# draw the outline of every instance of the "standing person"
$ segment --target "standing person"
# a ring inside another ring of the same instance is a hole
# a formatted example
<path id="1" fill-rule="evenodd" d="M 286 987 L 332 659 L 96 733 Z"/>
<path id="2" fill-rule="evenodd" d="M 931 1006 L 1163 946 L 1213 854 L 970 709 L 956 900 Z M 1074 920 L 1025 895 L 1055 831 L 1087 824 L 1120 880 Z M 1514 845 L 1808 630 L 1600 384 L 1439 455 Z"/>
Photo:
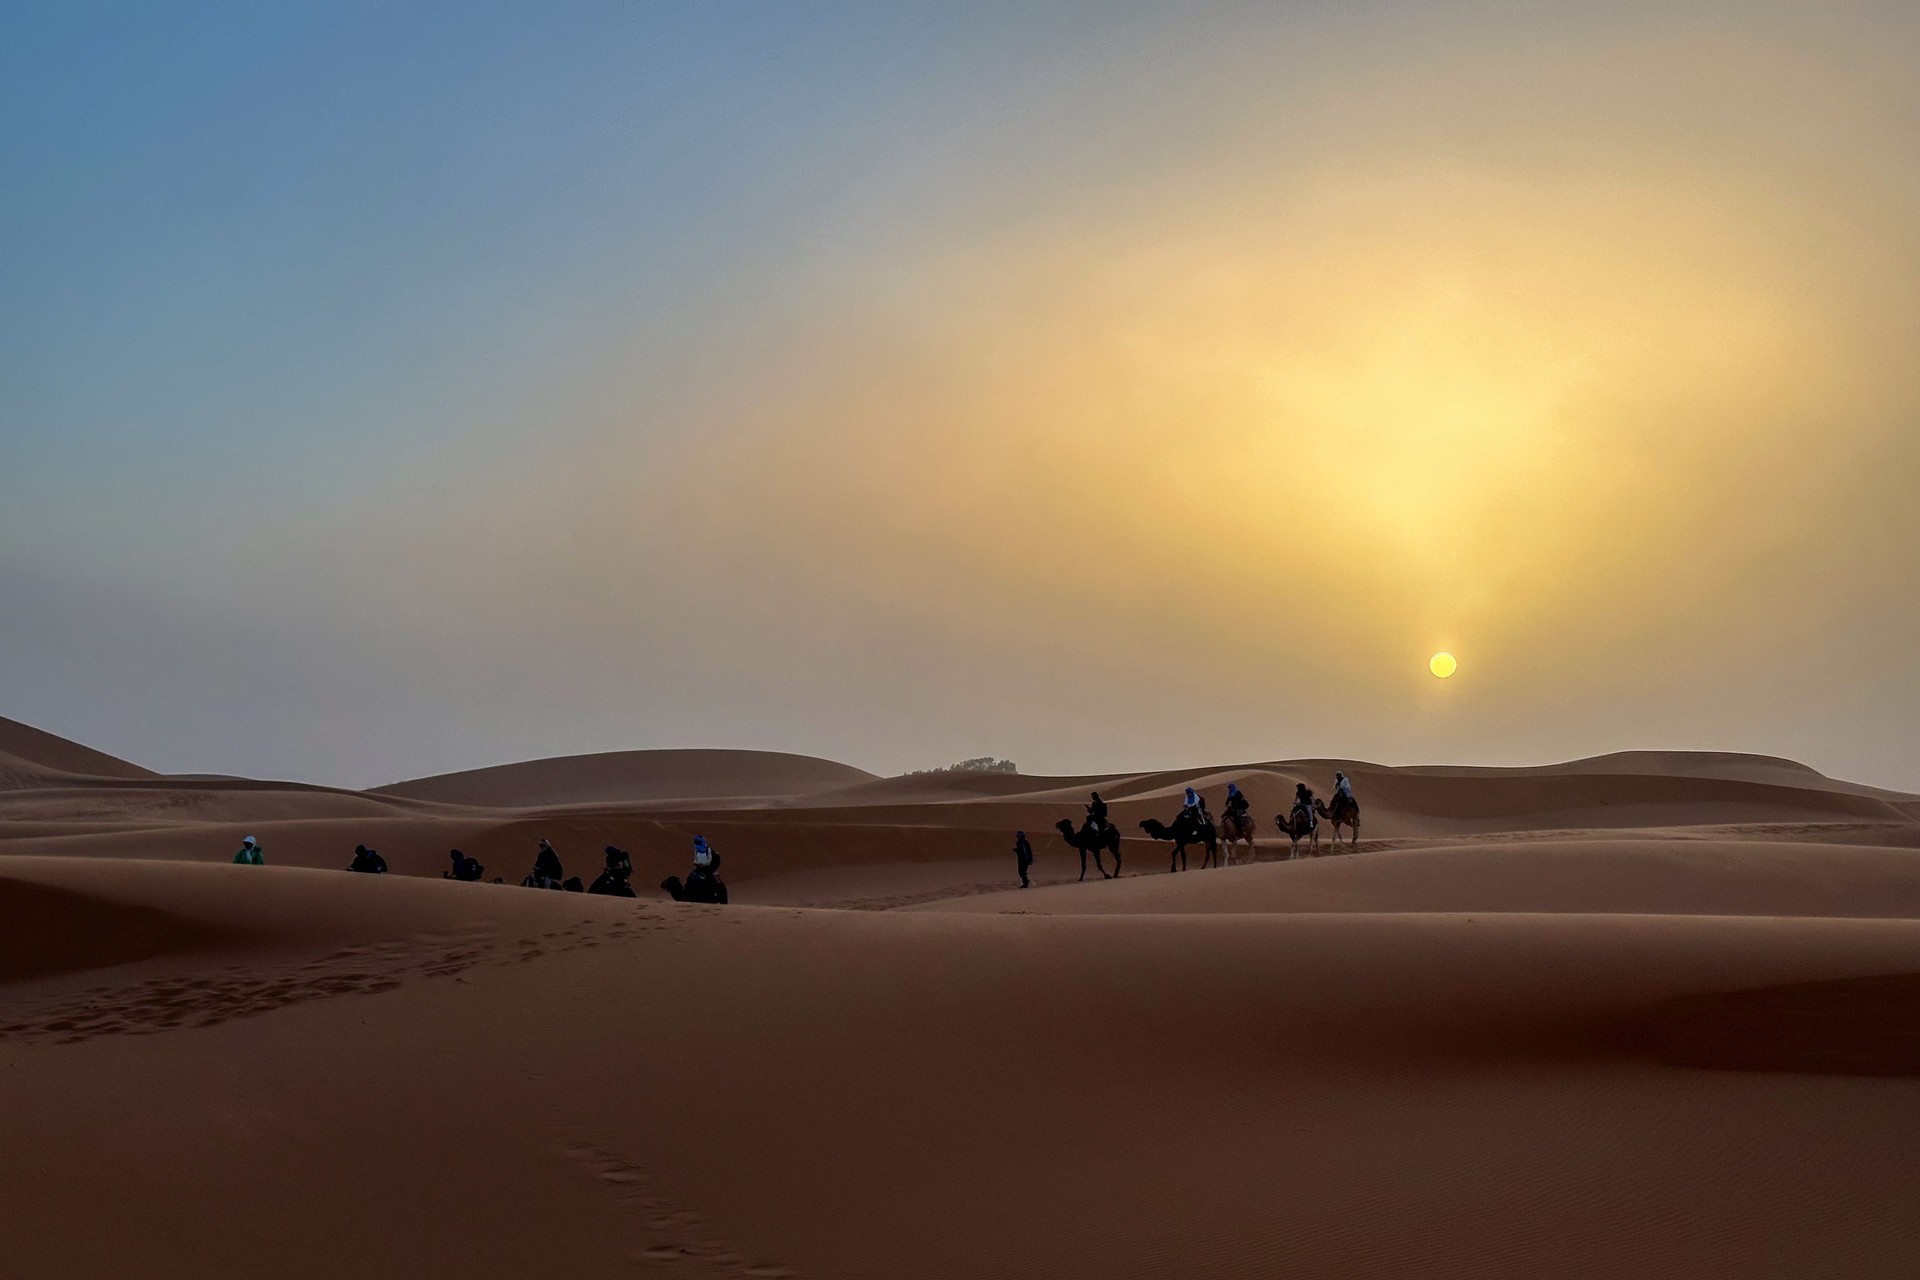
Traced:
<path id="1" fill-rule="evenodd" d="M 256 838 L 251 835 L 244 837 L 241 848 L 232 859 L 233 864 L 260 866 L 265 865 L 263 851 Z"/>
<path id="2" fill-rule="evenodd" d="M 1017 831 L 1013 849 L 1015 853 L 1017 869 L 1022 889 L 1030 887 L 1029 870 L 1035 858 L 1026 833 L 1022 831 Z"/>

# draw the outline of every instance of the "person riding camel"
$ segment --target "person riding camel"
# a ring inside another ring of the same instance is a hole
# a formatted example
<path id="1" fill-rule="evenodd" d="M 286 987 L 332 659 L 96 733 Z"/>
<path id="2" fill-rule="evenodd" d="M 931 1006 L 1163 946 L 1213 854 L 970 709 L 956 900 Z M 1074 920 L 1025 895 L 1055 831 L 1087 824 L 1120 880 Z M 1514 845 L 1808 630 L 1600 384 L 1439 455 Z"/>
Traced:
<path id="1" fill-rule="evenodd" d="M 1334 798 L 1336 803 L 1343 802 L 1357 812 L 1358 808 L 1350 780 L 1341 772 L 1336 772 L 1335 779 Z"/>
<path id="2" fill-rule="evenodd" d="M 1188 821 L 1196 827 L 1209 824 L 1210 819 L 1206 812 L 1203 800 L 1192 786 L 1188 786 L 1185 790 L 1183 809 L 1179 819 Z"/>
<path id="3" fill-rule="evenodd" d="M 1235 783 L 1229 782 L 1227 789 L 1227 795 L 1223 807 L 1223 817 L 1229 819 L 1243 818 L 1249 811 L 1250 803 Z"/>
<path id="4" fill-rule="evenodd" d="M 1313 807 L 1313 793 L 1304 783 L 1297 783 L 1295 800 L 1292 811 L 1293 825 L 1297 828 L 1311 829 L 1318 824 Z"/>
<path id="5" fill-rule="evenodd" d="M 443 878 L 466 882 L 479 882 L 484 874 L 484 867 L 479 861 L 466 855 L 462 851 L 455 849 L 450 851 L 451 868 L 443 873 Z"/>
<path id="6" fill-rule="evenodd" d="M 636 896 L 628 883 L 632 873 L 631 857 L 625 850 L 611 845 L 605 847 L 605 867 L 586 892 L 593 894 L 630 897 Z"/>
<path id="7" fill-rule="evenodd" d="M 1086 806 L 1088 821 L 1095 832 L 1104 830 L 1108 824 L 1108 806 L 1102 799 L 1097 791 L 1091 793 L 1091 801 Z"/>
<path id="8" fill-rule="evenodd" d="M 716 851 L 703 835 L 695 835 L 693 846 L 694 850 L 693 867 L 690 878 L 711 878 L 716 874 L 720 863 L 720 858 Z"/>
<path id="9" fill-rule="evenodd" d="M 545 888 L 560 888 L 564 879 L 564 870 L 560 859 L 552 845 L 544 838 L 539 841 L 532 871 L 523 883 L 526 887 Z"/>

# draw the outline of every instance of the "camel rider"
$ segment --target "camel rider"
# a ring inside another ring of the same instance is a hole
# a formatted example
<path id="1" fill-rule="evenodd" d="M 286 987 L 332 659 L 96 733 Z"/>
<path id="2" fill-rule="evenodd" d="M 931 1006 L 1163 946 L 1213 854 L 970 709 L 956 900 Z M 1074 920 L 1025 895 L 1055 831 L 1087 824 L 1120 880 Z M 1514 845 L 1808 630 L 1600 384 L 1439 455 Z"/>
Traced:
<path id="1" fill-rule="evenodd" d="M 1227 789 L 1227 794 L 1223 807 L 1223 817 L 1229 819 L 1242 818 L 1249 812 L 1250 803 L 1235 783 L 1229 782 Z"/>
<path id="2" fill-rule="evenodd" d="M 1336 781 L 1334 791 L 1334 803 L 1338 804 L 1343 801 L 1354 811 L 1358 810 L 1357 801 L 1354 796 L 1350 782 L 1342 772 L 1336 772 Z"/>
<path id="3" fill-rule="evenodd" d="M 1091 793 L 1091 801 L 1086 807 L 1089 822 L 1095 831 L 1104 830 L 1108 824 L 1108 805 L 1101 799 L 1100 794 L 1096 791 Z"/>
<path id="4" fill-rule="evenodd" d="M 694 840 L 693 877 L 711 877 L 716 874 L 720 861 L 719 856 L 703 835 L 695 835 Z"/>
<path id="5" fill-rule="evenodd" d="M 1180 816 L 1197 826 L 1205 824 L 1206 818 L 1204 805 L 1196 789 L 1189 785 L 1185 790 L 1183 811 Z"/>
<path id="6" fill-rule="evenodd" d="M 263 851 L 255 837 L 249 835 L 244 838 L 240 849 L 232 859 L 233 864 L 261 866 L 265 865 Z"/>
<path id="7" fill-rule="evenodd" d="M 1295 827 L 1301 825 L 1300 819 L 1304 818 L 1306 827 L 1310 828 L 1315 825 L 1315 816 L 1312 805 L 1313 797 L 1311 792 L 1304 783 L 1297 783 L 1295 800 L 1292 812 Z"/>
<path id="8" fill-rule="evenodd" d="M 479 882 L 484 874 L 484 867 L 479 861 L 466 855 L 461 850 L 453 849 L 450 853 L 450 870 L 443 872 L 443 878 L 466 882 Z"/>
<path id="9" fill-rule="evenodd" d="M 549 842 L 544 838 L 539 841 L 535 860 L 530 878 L 534 882 L 536 887 L 557 887 L 564 879 L 564 869 L 557 852 Z"/>

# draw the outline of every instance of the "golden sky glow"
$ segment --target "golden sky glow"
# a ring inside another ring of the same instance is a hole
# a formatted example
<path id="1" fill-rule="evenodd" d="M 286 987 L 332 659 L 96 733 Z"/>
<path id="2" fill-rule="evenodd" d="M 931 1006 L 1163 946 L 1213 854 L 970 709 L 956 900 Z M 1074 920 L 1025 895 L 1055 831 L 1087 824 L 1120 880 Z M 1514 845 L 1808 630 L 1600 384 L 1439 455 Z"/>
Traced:
<path id="1" fill-rule="evenodd" d="M 1066 10 L 835 26 L 815 14 L 762 45 L 730 16 L 682 49 L 633 9 L 622 32 L 564 32 L 564 74 L 503 87 L 478 60 L 442 69 L 465 111 L 381 110 L 355 145 L 322 145 L 296 196 L 251 150 L 164 171 L 263 174 L 247 221 L 225 202 L 177 239 L 241 273 L 223 284 L 168 257 L 85 292 L 54 278 L 17 333 L 65 333 L 72 296 L 110 297 L 162 351 L 142 382 L 137 357 L 90 330 L 28 360 L 9 417 L 42 426 L 0 517 L 24 576 L 5 584 L 116 582 L 195 636 L 160 677 L 108 693 L 54 641 L 19 683 L 102 709 L 182 689 L 149 723 L 207 715 L 206 742 L 288 700 L 345 718 L 339 685 L 365 689 L 342 743 L 377 722 L 413 773 L 565 749 L 731 744 L 817 752 L 884 769 L 990 753 L 1053 771 L 1289 755 L 1514 761 L 1661 745 L 1776 751 L 1859 776 L 1920 787 L 1910 729 L 1920 718 L 1920 383 L 1920 17 L 1904 6 L 1372 6 Z M 260 665 L 256 688 L 227 713 L 180 672 L 248 628 L 270 628 L 202 684 Z M 275 221 L 337 191 L 336 156 L 367 157 L 346 206 L 299 228 Z M 244 264 L 286 261 L 291 283 L 249 308 L 221 309 L 275 283 Z M 1441 648 L 1465 656 L 1473 679 L 1437 681 L 1420 663 Z M 444 166 L 389 165 L 393 136 Z M 87 636 L 145 635 L 111 611 Z"/>

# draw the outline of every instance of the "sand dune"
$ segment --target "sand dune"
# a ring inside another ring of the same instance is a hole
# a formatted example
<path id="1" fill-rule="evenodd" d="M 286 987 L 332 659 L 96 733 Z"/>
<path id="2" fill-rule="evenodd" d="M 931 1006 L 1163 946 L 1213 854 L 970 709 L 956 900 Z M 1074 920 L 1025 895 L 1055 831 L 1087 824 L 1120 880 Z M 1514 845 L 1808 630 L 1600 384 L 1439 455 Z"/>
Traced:
<path id="1" fill-rule="evenodd" d="M 16 721 L 0 718 L 0 790 L 53 786 L 95 778 L 121 780 L 153 778 L 157 775 L 130 763 Z"/>
<path id="2" fill-rule="evenodd" d="M 727 1274 L 748 1276 L 1211 1275 L 1907 1275 L 1920 1240 L 1907 1199 L 1920 1165 L 1906 1008 L 1879 977 L 1920 972 L 1920 921 L 1576 915 L 968 916 L 686 908 L 286 870 L 58 861 L 20 863 L 9 878 L 122 910 L 177 912 L 246 940 L 13 987 L 3 1031 L 7 1081 L 38 1104 L 0 1114 L 6 1149 L 37 1154 L 2 1168 L 8 1256 L 29 1275 L 111 1275 L 129 1258 L 168 1258 L 193 1275 Z M 1853 997 L 1812 1054 L 1827 988 Z M 115 1231 L 96 1230 L 98 1203 L 115 1205 Z"/>
<path id="3" fill-rule="evenodd" d="M 813 757 L 774 752 L 729 750 L 647 750 L 552 758 L 422 778 L 374 789 L 373 794 L 437 801 L 441 803 L 514 808 L 667 800 L 787 796 L 822 791 L 871 779 L 873 775 L 853 767 Z"/>
<path id="4" fill-rule="evenodd" d="M 13 1273 L 36 1276 L 1167 1276 L 1909 1276 L 1920 1250 L 1910 1193 L 1920 1177 L 1920 828 L 1915 801 L 1762 758 L 1639 753 L 1516 771 L 1292 761 L 1070 778 L 945 774 L 881 780 L 830 762 L 746 753 L 628 753 L 508 766 L 361 793 L 251 780 L 162 778 L 10 730 L 17 778 L 0 805 L 0 1080 L 23 1104 L 0 1108 L 0 1245 Z M 1361 852 L 1166 875 L 1167 846 L 1130 836 L 1124 879 L 1086 883 L 1050 826 L 1098 786 L 1125 827 L 1173 812 L 1181 787 L 1240 781 L 1265 822 L 1302 779 L 1322 789 L 1336 766 L 1353 775 L 1367 809 Z M 516 882 L 544 835 L 583 873 L 609 841 L 633 849 L 641 889 L 684 865 L 694 830 L 716 840 L 739 905 L 718 910 L 440 880 L 454 844 Z M 1039 888 L 1013 891 L 1007 841 L 1016 826 L 1036 834 Z M 360 841 L 379 845 L 398 875 L 338 872 Z M 265 840 L 269 867 L 227 863 L 242 829 Z"/>

